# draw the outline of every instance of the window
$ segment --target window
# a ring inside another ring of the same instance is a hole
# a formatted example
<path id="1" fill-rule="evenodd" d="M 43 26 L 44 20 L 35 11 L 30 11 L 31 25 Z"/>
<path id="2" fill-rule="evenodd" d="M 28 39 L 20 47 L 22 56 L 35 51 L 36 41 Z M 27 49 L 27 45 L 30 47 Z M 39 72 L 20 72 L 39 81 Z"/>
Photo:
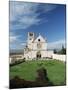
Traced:
<path id="1" fill-rule="evenodd" d="M 40 39 L 37 40 L 40 41 Z"/>
<path id="2" fill-rule="evenodd" d="M 42 46 L 42 44 L 41 43 L 37 43 L 37 47 L 39 50 Z"/>
<path id="3" fill-rule="evenodd" d="M 31 36 L 33 36 L 33 33 L 28 34 Z"/>

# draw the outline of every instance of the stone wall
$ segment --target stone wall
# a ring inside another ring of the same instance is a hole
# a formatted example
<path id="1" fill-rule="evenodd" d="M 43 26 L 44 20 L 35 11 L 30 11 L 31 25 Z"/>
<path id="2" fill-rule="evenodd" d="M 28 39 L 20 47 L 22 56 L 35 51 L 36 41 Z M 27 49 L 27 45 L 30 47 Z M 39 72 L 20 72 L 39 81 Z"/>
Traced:
<path id="1" fill-rule="evenodd" d="M 9 62 L 10 63 L 14 63 L 12 62 L 18 61 L 25 58 L 24 57 L 23 55 L 12 55 L 11 57 L 10 55 Z"/>
<path id="2" fill-rule="evenodd" d="M 53 51 L 45 51 L 45 56 L 51 58 L 52 58 L 53 54 Z"/>
<path id="3" fill-rule="evenodd" d="M 53 59 L 64 61 L 66 61 L 66 55 L 65 55 L 53 54 Z"/>
<path id="4" fill-rule="evenodd" d="M 31 52 L 27 53 L 29 54 L 24 54 L 24 57 L 23 55 L 13 55 L 12 58 L 11 56 L 9 60 L 11 60 L 8 62 L 12 63 L 10 62 L 17 61 L 24 58 L 25 57 L 26 60 L 31 60 L 37 57 L 36 56 L 37 51 L 33 51 Z M 57 60 L 66 61 L 66 55 L 64 55 L 54 54 L 53 51 L 41 51 L 42 55 L 41 59 L 42 58 L 46 57 L 49 58 L 56 59 Z"/>

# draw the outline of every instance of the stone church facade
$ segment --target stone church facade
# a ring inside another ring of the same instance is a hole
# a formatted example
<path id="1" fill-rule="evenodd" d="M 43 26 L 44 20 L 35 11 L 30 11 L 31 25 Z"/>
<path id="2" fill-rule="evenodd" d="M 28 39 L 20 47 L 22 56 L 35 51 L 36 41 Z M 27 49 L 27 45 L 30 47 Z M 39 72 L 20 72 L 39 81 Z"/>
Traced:
<path id="1" fill-rule="evenodd" d="M 48 51 L 47 48 L 47 42 L 46 38 L 43 38 L 40 33 L 37 38 L 33 32 L 28 32 L 28 35 L 26 47 L 24 49 L 24 58 L 27 60 L 37 59 L 41 59 L 49 57 L 52 58 L 53 51 Z"/>
<path id="2" fill-rule="evenodd" d="M 10 55 L 10 63 L 14 63 L 16 61 L 23 60 L 25 57 L 26 62 L 28 60 L 46 60 L 46 58 L 50 58 L 63 61 L 65 61 L 65 59 L 66 55 L 62 55 L 54 54 L 53 51 L 48 50 L 47 47 L 47 42 L 46 38 L 42 38 L 44 37 L 39 34 L 37 38 L 34 33 L 30 32 L 28 32 L 28 35 L 26 45 L 24 49 L 24 53 L 22 54 L 23 53 L 19 54 Z M 52 59 L 50 59 L 50 60 L 51 60 Z"/>

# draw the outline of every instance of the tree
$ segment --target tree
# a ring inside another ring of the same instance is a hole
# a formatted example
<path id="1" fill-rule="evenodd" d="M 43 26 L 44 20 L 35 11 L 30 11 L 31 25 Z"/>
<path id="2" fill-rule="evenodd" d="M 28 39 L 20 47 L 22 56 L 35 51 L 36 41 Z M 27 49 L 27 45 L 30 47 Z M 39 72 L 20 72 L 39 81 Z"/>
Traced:
<path id="1" fill-rule="evenodd" d="M 57 53 L 60 54 L 66 54 L 66 47 L 65 49 L 63 45 L 62 44 L 62 49 Z"/>
<path id="2" fill-rule="evenodd" d="M 55 48 L 54 51 L 55 55 L 57 52 Z"/>
<path id="3" fill-rule="evenodd" d="M 66 50 L 62 44 L 62 49 L 61 50 L 62 54 L 66 54 Z"/>

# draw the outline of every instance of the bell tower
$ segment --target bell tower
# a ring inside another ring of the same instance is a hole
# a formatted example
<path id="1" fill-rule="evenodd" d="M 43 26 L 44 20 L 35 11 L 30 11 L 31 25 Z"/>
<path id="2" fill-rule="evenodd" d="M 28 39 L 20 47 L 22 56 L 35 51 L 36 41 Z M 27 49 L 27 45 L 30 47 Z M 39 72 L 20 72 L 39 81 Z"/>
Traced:
<path id="1" fill-rule="evenodd" d="M 28 40 L 27 38 L 28 46 L 31 50 L 32 48 L 32 47 L 34 39 L 34 33 L 32 32 L 28 32 Z"/>
<path id="2" fill-rule="evenodd" d="M 32 32 L 28 32 L 28 43 L 32 43 L 32 42 L 34 39 L 34 33 Z"/>

